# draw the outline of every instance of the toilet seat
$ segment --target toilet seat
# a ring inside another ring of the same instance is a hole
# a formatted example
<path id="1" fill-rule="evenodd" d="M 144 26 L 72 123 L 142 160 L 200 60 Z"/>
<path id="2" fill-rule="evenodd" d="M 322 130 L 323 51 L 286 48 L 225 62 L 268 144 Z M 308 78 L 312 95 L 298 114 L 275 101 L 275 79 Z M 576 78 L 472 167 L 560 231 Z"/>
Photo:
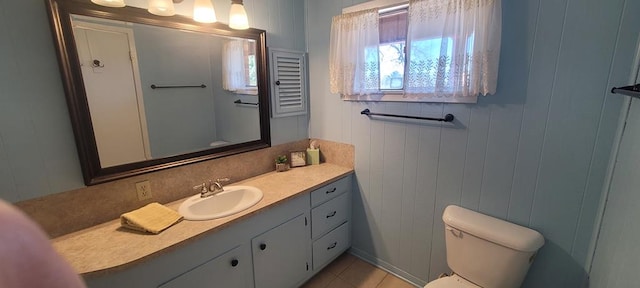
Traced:
<path id="1" fill-rule="evenodd" d="M 447 277 L 443 277 L 428 283 L 424 288 L 483 288 L 455 274 Z"/>

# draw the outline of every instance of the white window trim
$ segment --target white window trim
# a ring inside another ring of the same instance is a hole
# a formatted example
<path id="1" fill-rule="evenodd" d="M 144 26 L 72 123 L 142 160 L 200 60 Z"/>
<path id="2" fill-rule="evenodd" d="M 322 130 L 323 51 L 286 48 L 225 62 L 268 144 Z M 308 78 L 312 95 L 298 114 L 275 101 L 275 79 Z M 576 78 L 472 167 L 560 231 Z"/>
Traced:
<path id="1" fill-rule="evenodd" d="M 257 87 L 246 87 L 248 88 L 244 88 L 238 89 L 234 91 L 229 91 L 236 94 L 249 95 L 257 96 L 258 95 L 258 91 Z"/>
<path id="2" fill-rule="evenodd" d="M 413 96 L 408 96 L 403 92 L 394 92 L 389 91 L 376 95 L 341 95 L 343 101 L 372 102 L 406 102 L 429 103 L 455 103 L 470 104 L 477 103 L 477 96 L 459 97 L 441 97 L 425 96 L 421 97 Z"/>
<path id="3" fill-rule="evenodd" d="M 347 7 L 342 9 L 342 14 L 350 13 L 370 9 L 378 9 L 383 10 L 386 8 L 396 8 L 396 6 L 404 5 L 408 5 L 408 1 L 404 0 L 374 0 Z"/>

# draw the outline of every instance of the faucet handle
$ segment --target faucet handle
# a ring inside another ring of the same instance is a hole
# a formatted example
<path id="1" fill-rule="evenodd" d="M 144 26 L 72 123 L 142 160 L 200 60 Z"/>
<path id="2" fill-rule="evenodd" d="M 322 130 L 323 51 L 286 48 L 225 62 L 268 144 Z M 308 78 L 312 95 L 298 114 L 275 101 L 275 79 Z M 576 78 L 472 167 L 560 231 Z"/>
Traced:
<path id="1" fill-rule="evenodd" d="M 194 190 L 198 190 L 199 189 L 201 193 L 205 193 L 209 191 L 208 190 L 206 184 L 207 183 L 204 183 L 197 185 L 193 187 Z"/>

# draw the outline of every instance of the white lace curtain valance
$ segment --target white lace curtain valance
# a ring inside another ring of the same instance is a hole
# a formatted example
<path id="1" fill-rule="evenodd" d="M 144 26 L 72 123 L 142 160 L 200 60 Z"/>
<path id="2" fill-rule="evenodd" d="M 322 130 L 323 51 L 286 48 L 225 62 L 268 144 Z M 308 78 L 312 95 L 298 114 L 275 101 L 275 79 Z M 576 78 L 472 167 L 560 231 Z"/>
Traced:
<path id="1" fill-rule="evenodd" d="M 404 94 L 414 97 L 473 97 L 495 93 L 497 82 L 501 35 L 501 0 L 410 0 L 408 11 L 408 23 L 406 39 Z M 362 95 L 379 94 L 379 66 L 377 46 L 387 33 L 381 37 L 379 25 L 380 17 L 375 9 L 340 15 L 333 18 L 331 35 L 330 70 L 331 92 L 346 95 Z"/>
<path id="2" fill-rule="evenodd" d="M 339 93 L 343 95 L 364 95 L 379 92 L 379 58 L 377 48 L 379 44 L 379 22 L 377 9 L 371 9 L 352 13 L 335 16 L 332 20 L 330 58 L 330 89 L 332 93 Z"/>
<path id="3" fill-rule="evenodd" d="M 411 0 L 409 6 L 409 24 L 407 36 L 407 62 L 405 88 L 405 94 L 432 94 L 436 96 L 444 96 L 463 97 L 492 94 L 496 91 L 501 35 L 501 15 L 500 0 Z"/>

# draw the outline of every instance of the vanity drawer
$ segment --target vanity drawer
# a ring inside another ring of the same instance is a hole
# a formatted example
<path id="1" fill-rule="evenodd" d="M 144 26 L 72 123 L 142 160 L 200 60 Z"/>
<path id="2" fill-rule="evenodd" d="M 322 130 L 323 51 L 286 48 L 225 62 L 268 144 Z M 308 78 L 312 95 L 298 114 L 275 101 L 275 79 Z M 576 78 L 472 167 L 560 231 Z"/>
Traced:
<path id="1" fill-rule="evenodd" d="M 313 209 L 311 213 L 312 233 L 312 238 L 314 239 L 324 234 L 349 219 L 350 207 L 350 199 L 351 193 L 342 193 L 341 195 Z"/>
<path id="2" fill-rule="evenodd" d="M 351 175 L 343 178 L 322 187 L 311 192 L 311 206 L 314 207 L 343 193 L 351 189 Z"/>
<path id="3" fill-rule="evenodd" d="M 319 239 L 313 243 L 313 269 L 316 270 L 322 268 L 329 261 L 333 259 L 346 250 L 350 245 L 350 231 L 349 227 L 350 223 L 346 222 L 326 235 Z"/>

